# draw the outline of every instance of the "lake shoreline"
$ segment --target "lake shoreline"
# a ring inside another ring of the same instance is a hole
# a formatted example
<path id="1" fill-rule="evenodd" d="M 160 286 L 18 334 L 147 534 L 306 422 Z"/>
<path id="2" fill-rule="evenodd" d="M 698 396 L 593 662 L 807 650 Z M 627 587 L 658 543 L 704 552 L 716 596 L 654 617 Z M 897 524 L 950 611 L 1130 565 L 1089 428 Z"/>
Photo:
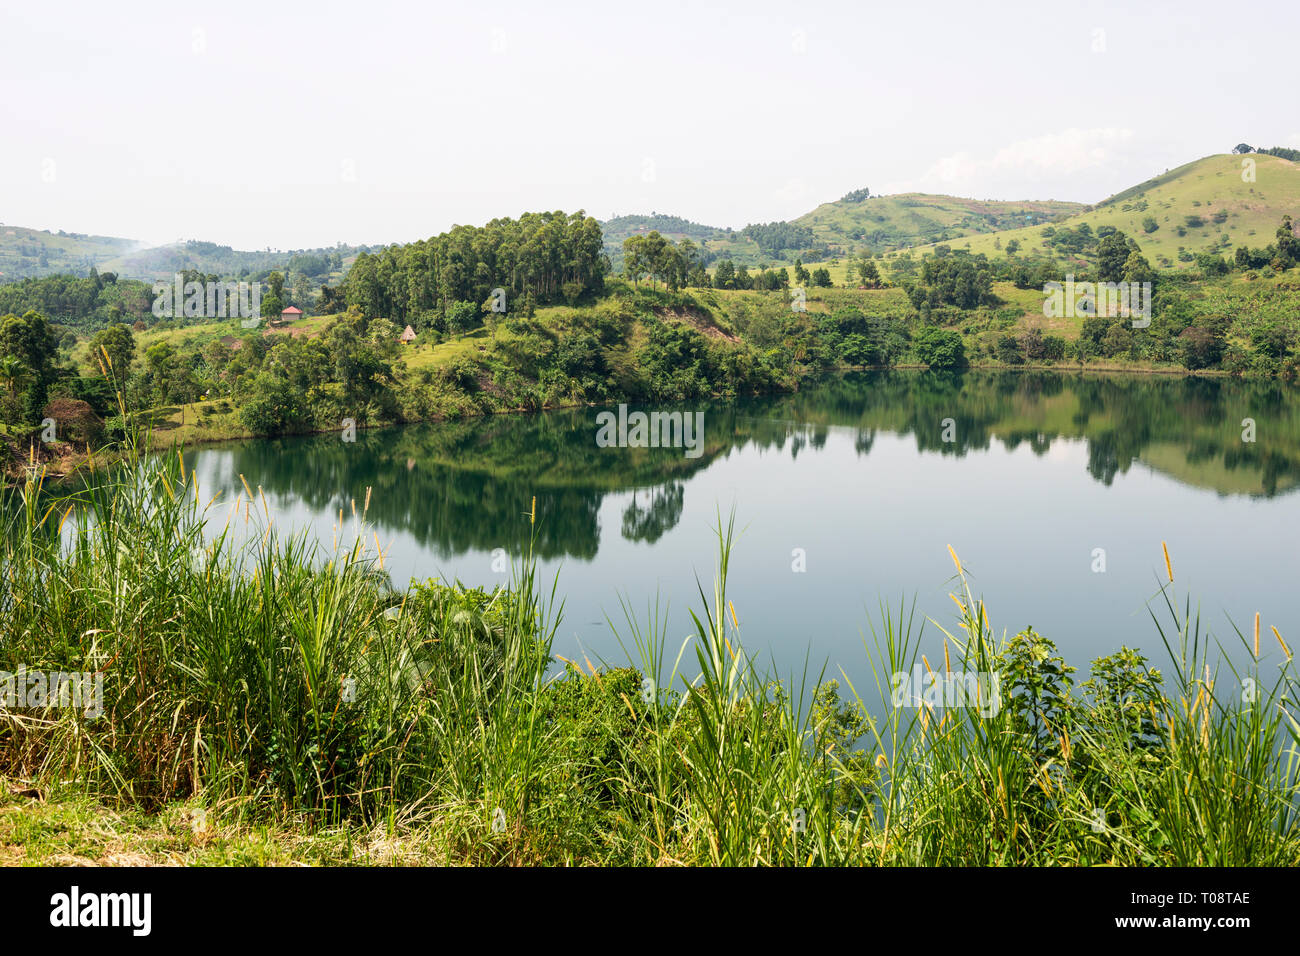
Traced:
<path id="1" fill-rule="evenodd" d="M 1073 377 L 1135 375 L 1205 379 L 1243 378 L 1221 369 L 1190 371 L 1186 369 L 1099 365 L 1079 366 L 1020 364 L 1016 365 L 988 364 L 968 365 L 959 369 L 935 369 L 923 364 L 904 364 L 863 366 L 841 365 L 826 369 L 821 377 L 857 372 L 886 372 L 894 370 L 914 372 L 935 371 L 944 374 L 963 374 L 969 372 L 1054 372 Z M 443 415 L 374 424 L 355 423 L 356 431 L 372 431 L 409 425 L 432 424 L 497 416 L 605 407 L 609 404 L 631 403 L 630 398 L 611 398 L 608 403 L 580 402 L 551 404 L 541 408 L 505 408 L 481 409 L 454 416 Z M 150 443 L 147 450 L 158 453 L 236 441 L 298 438 L 341 433 L 347 426 L 292 431 L 274 435 L 264 435 L 246 431 L 206 435 L 198 425 L 183 439 Z M 59 471 L 43 470 L 41 479 L 60 483 L 72 479 L 90 464 L 92 471 L 99 463 L 113 460 L 114 452 L 63 451 L 44 460 L 59 462 Z M 9 443 L 10 457 L 4 472 L 3 486 L 18 487 L 28 481 L 29 469 L 17 444 Z M 798 386 L 789 392 L 769 392 L 749 397 L 796 394 L 801 390 Z M 806 375 L 797 385 L 818 380 L 818 375 Z M 637 404 L 655 404 L 645 400 Z M 213 398 L 212 402 L 230 400 Z"/>

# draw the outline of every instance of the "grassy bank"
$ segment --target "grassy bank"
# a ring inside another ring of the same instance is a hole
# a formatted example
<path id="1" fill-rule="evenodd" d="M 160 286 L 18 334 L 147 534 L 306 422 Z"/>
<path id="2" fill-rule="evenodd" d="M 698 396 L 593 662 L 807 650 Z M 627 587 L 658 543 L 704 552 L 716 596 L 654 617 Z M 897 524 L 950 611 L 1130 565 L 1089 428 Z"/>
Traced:
<path id="1" fill-rule="evenodd" d="M 687 645 L 667 643 L 680 624 L 653 610 L 614 622 L 628 659 L 616 668 L 557 659 L 550 646 L 563 609 L 557 587 L 539 582 L 529 553 L 519 556 L 511 586 L 491 593 L 432 580 L 394 589 L 365 524 L 366 500 L 342 516 L 330 551 L 281 535 L 258 489 L 232 502 L 211 502 L 177 460 L 126 455 L 86 488 L 49 495 L 29 483 L 8 502 L 0 568 L 0 670 L 95 672 L 103 676 L 102 712 L 34 700 L 0 711 L 0 858 L 3 862 L 374 863 L 737 865 L 1053 864 L 1292 865 L 1298 864 L 1296 671 L 1288 645 L 1266 625 L 1239 636 L 1249 667 L 1234 672 L 1169 579 L 1151 624 L 1174 662 L 1163 676 L 1130 650 L 1097 661 L 1080 683 L 1046 638 L 1031 631 L 999 639 L 954 554 L 957 623 L 938 633 L 905 608 L 882 608 L 864 643 L 876 686 L 840 686 L 811 674 L 791 685 L 759 671 L 747 660 L 739 610 L 726 597 L 732 528 L 720 520 L 715 580 L 702 585 Z M 918 672 L 995 675 L 994 694 L 945 708 L 927 692 L 893 701 L 892 675 Z M 258 532 L 235 540 L 234 522 Z"/>

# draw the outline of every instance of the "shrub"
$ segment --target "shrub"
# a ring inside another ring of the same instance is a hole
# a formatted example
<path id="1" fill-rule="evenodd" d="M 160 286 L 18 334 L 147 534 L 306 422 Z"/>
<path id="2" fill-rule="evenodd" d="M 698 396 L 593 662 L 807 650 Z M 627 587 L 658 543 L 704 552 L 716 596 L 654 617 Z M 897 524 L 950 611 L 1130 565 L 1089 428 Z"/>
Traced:
<path id="1" fill-rule="evenodd" d="M 959 333 L 951 330 L 930 327 L 921 330 L 914 338 L 914 349 L 920 361 L 934 369 L 950 369 L 963 367 L 966 363 L 963 341 Z"/>

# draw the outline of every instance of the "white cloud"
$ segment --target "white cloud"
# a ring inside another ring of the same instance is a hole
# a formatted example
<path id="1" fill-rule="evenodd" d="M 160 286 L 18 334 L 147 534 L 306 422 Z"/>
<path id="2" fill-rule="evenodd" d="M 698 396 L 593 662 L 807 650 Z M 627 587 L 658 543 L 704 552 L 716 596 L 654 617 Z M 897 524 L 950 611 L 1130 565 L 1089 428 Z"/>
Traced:
<path id="1" fill-rule="evenodd" d="M 951 193 L 992 198 L 1048 198 L 1038 195 L 1030 196 L 1026 189 L 1029 184 L 1059 185 L 1065 189 L 1070 178 L 1083 172 L 1113 166 L 1117 160 L 1127 159 L 1128 148 L 1134 139 L 1134 132 L 1128 128 L 1107 127 L 1087 129 L 1072 128 L 1014 142 L 991 154 L 979 155 L 961 151 L 939 159 L 913 180 L 887 184 L 884 193 L 915 191 Z"/>
<path id="2" fill-rule="evenodd" d="M 1071 129 L 1015 143 L 998 151 L 991 164 L 994 170 L 1017 170 L 1029 172 L 1072 173 L 1107 164 L 1124 145 L 1131 141 L 1134 135 L 1132 130 L 1119 128 Z"/>
<path id="3" fill-rule="evenodd" d="M 773 192 L 773 198 L 780 202 L 797 202 L 805 199 L 809 192 L 807 185 L 802 178 L 794 178 L 789 180 L 782 186 Z"/>

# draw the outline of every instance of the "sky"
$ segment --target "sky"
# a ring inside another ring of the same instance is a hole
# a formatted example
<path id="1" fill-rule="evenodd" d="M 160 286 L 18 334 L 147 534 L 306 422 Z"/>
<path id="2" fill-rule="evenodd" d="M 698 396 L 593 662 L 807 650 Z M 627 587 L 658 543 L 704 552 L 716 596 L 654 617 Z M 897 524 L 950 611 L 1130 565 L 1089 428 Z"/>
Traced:
<path id="1" fill-rule="evenodd" d="M 740 2 L 387 2 L 69 2 L 0 1 L 0 223 L 162 242 L 199 238 L 244 249 L 297 249 L 346 243 L 404 242 L 526 211 L 582 209 L 598 218 L 657 211 L 721 227 L 793 218 L 859 187 L 877 194 L 920 190 L 985 199 L 1050 199 L 1095 202 L 1165 170 L 1237 145 L 1300 147 L 1300 110 L 1295 79 L 1300 66 L 1300 2 L 1083 2 L 1004 0 L 998 3 Z"/>

